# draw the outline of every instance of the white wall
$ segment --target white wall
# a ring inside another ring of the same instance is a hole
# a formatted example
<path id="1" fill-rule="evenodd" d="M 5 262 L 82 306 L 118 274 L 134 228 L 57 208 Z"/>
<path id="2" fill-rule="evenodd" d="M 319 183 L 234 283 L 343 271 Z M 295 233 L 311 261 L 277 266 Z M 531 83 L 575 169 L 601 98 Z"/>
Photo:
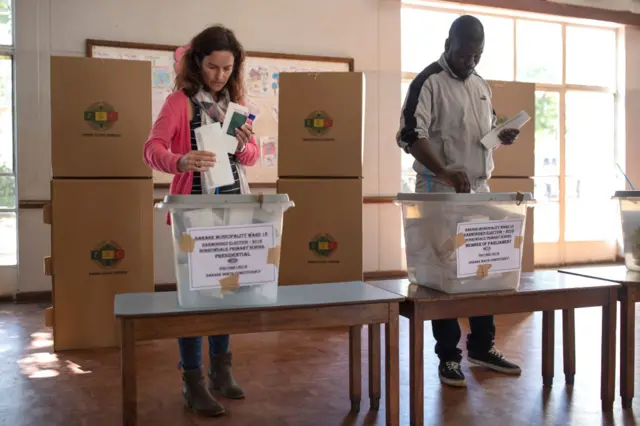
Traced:
<path id="1" fill-rule="evenodd" d="M 394 142 L 400 103 L 400 0 L 326 0 L 320 4 L 311 0 L 189 0 L 181 3 L 165 0 L 63 0 L 38 0 L 18 0 L 16 4 L 16 86 L 19 196 L 21 200 L 49 200 L 50 158 L 49 55 L 83 55 L 85 38 L 173 44 L 183 43 L 206 25 L 219 22 L 233 28 L 248 50 L 354 57 L 357 70 L 367 73 L 367 102 L 364 186 L 364 195 L 393 195 L 400 187 L 400 153 Z M 22 292 L 50 290 L 50 280 L 42 275 L 42 257 L 50 253 L 50 228 L 42 224 L 40 210 L 22 210 L 19 214 L 19 269 L 0 267 L 0 294 L 5 287 Z M 364 270 L 368 271 L 401 269 L 403 256 L 400 246 L 400 215 L 393 205 L 364 205 Z M 631 160 L 640 156 L 640 125 L 632 114 L 640 108 L 640 30 L 632 29 L 625 32 L 627 59 L 627 167 L 630 177 L 636 182 L 640 182 L 640 170 Z M 173 282 L 169 236 L 161 216 L 156 217 L 156 283 Z M 566 3 L 575 3 L 580 0 L 559 0 Z M 583 0 L 585 6 L 595 1 Z"/>
<path id="2" fill-rule="evenodd" d="M 364 195 L 394 195 L 400 187 L 400 152 L 394 141 L 400 105 L 400 2 L 396 0 L 325 0 L 321 6 L 313 0 L 191 0 L 181 3 L 153 0 L 63 0 L 39 0 L 21 0 L 16 3 L 16 77 L 19 199 L 24 200 L 49 200 L 50 157 L 49 55 L 84 55 L 84 42 L 86 38 L 181 45 L 208 24 L 221 23 L 233 29 L 247 50 L 353 57 L 357 71 L 365 71 L 367 82 L 364 175 Z M 368 271 L 401 269 L 400 233 L 401 225 L 397 208 L 389 205 L 364 205 L 364 270 Z M 21 292 L 50 290 L 50 280 L 42 275 L 42 257 L 50 252 L 50 228 L 42 224 L 40 210 L 22 210 L 19 216 L 19 265 L 17 291 Z M 159 213 L 156 222 L 156 283 L 174 282 L 168 229 Z"/>

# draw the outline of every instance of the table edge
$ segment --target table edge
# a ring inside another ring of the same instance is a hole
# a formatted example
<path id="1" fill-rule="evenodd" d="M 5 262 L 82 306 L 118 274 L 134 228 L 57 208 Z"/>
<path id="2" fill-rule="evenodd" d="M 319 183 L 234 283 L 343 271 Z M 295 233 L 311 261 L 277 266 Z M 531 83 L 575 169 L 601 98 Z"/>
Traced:
<path id="1" fill-rule="evenodd" d="M 584 278 L 618 284 L 622 286 L 640 286 L 640 281 L 637 282 L 635 281 L 619 280 L 592 275 L 578 273 L 578 270 L 562 269 L 558 269 L 558 273 L 563 273 L 561 274 L 576 276 Z"/>
<path id="2" fill-rule="evenodd" d="M 235 313 L 257 312 L 287 310 L 304 309 L 311 308 L 311 309 L 349 306 L 368 305 L 381 304 L 402 303 L 407 299 L 399 294 L 398 297 L 393 299 L 384 299 L 372 301 L 354 302 L 348 302 L 325 304 L 294 305 L 280 306 L 248 306 L 244 308 L 235 308 L 216 310 L 187 310 L 178 312 L 162 313 L 138 314 L 120 314 L 114 313 L 115 319 L 134 319 L 153 318 L 177 316 L 212 315 Z M 390 294 L 397 294 L 389 291 Z"/>
<path id="3" fill-rule="evenodd" d="M 590 287 L 568 288 L 528 291 L 527 292 L 517 291 L 506 292 L 503 290 L 494 292 L 444 293 L 442 298 L 431 298 L 421 297 L 417 298 L 400 294 L 386 288 L 378 287 L 383 290 L 397 294 L 405 299 L 403 303 L 410 302 L 421 302 L 428 303 L 432 302 L 451 301 L 463 300 L 477 298 L 477 299 L 514 296 L 537 295 L 547 293 L 574 292 L 588 291 L 596 289 L 609 290 L 613 288 L 622 288 L 624 285 L 618 282 L 606 280 L 599 280 L 605 282 L 606 284 Z M 474 297 L 480 294 L 483 296 Z"/>

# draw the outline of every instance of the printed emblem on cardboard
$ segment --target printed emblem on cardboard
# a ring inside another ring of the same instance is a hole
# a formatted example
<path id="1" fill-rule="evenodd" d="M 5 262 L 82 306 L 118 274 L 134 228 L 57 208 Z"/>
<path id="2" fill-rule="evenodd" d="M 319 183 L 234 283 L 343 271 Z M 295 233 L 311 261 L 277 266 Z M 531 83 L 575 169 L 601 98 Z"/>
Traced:
<path id="1" fill-rule="evenodd" d="M 309 249 L 315 254 L 320 257 L 326 258 L 331 256 L 338 248 L 338 243 L 331 235 L 327 234 L 323 234 L 316 236 L 313 240 L 309 242 Z"/>
<path id="2" fill-rule="evenodd" d="M 323 135 L 329 132 L 333 125 L 333 121 L 327 113 L 323 111 L 314 111 L 304 120 L 304 125 L 311 135 L 318 136 Z"/>
<path id="3" fill-rule="evenodd" d="M 100 101 L 90 105 L 84 113 L 84 119 L 92 129 L 99 131 L 109 130 L 118 119 L 118 112 L 110 104 Z"/>
<path id="4" fill-rule="evenodd" d="M 125 257 L 125 251 L 115 241 L 106 241 L 99 244 L 96 248 L 91 251 L 91 260 L 103 267 L 108 268 L 117 266 Z"/>

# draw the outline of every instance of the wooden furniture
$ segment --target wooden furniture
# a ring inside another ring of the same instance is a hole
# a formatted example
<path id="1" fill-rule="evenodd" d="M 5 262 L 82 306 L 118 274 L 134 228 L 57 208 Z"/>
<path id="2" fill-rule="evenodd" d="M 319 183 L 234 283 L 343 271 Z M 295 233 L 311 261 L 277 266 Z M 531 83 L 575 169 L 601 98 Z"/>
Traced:
<path id="1" fill-rule="evenodd" d="M 121 294 L 115 297 L 115 315 L 121 322 L 122 401 L 123 425 L 132 426 L 137 424 L 136 365 L 135 353 L 136 342 L 183 337 L 263 332 L 349 326 L 350 344 L 349 352 L 350 364 L 349 386 L 352 410 L 356 411 L 360 409 L 361 389 L 361 326 L 367 324 L 385 324 L 386 417 L 387 425 L 395 426 L 399 425 L 399 363 L 398 334 L 399 304 L 404 298 L 394 293 L 388 292 L 361 282 L 340 283 L 279 287 L 277 303 L 265 304 L 253 293 L 235 293 L 233 305 L 221 298 L 220 306 L 206 309 L 184 309 L 179 306 L 176 292 Z M 379 374 L 371 379 L 370 393 L 371 407 L 378 407 L 380 396 L 379 358 L 377 368 L 370 371 Z M 375 348 L 374 355 L 379 357 L 379 348 Z"/>
<path id="2" fill-rule="evenodd" d="M 423 382 L 424 332 L 424 321 L 430 320 L 499 314 L 523 313 L 543 311 L 542 359 L 543 386 L 552 386 L 554 371 L 554 334 L 555 310 L 563 309 L 563 336 L 564 370 L 567 385 L 573 384 L 575 369 L 575 333 L 574 308 L 603 306 L 602 322 L 603 326 L 602 345 L 602 382 L 601 395 L 603 408 L 611 409 L 613 404 L 615 381 L 615 355 L 616 293 L 619 286 L 613 283 L 576 278 L 550 271 L 523 274 L 519 291 L 509 291 L 455 294 L 446 294 L 413 284 L 406 280 L 379 281 L 370 284 L 403 296 L 407 299 L 400 306 L 400 314 L 410 319 L 410 425 L 424 425 L 424 386 Z"/>
<path id="3" fill-rule="evenodd" d="M 610 266 L 561 269 L 559 272 L 621 284 L 618 294 L 618 299 L 621 303 L 620 320 L 620 393 L 623 408 L 630 408 L 634 397 L 635 357 L 635 303 L 640 300 L 640 272 L 629 271 L 624 265 L 614 265 Z"/>

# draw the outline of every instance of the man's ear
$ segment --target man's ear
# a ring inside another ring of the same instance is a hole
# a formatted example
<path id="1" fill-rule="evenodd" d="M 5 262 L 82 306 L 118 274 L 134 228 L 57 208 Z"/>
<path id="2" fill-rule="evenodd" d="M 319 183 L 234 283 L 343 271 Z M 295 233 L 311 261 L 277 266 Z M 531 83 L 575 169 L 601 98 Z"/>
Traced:
<path id="1" fill-rule="evenodd" d="M 448 37 L 445 41 L 445 52 L 448 52 L 450 47 L 450 41 Z"/>

